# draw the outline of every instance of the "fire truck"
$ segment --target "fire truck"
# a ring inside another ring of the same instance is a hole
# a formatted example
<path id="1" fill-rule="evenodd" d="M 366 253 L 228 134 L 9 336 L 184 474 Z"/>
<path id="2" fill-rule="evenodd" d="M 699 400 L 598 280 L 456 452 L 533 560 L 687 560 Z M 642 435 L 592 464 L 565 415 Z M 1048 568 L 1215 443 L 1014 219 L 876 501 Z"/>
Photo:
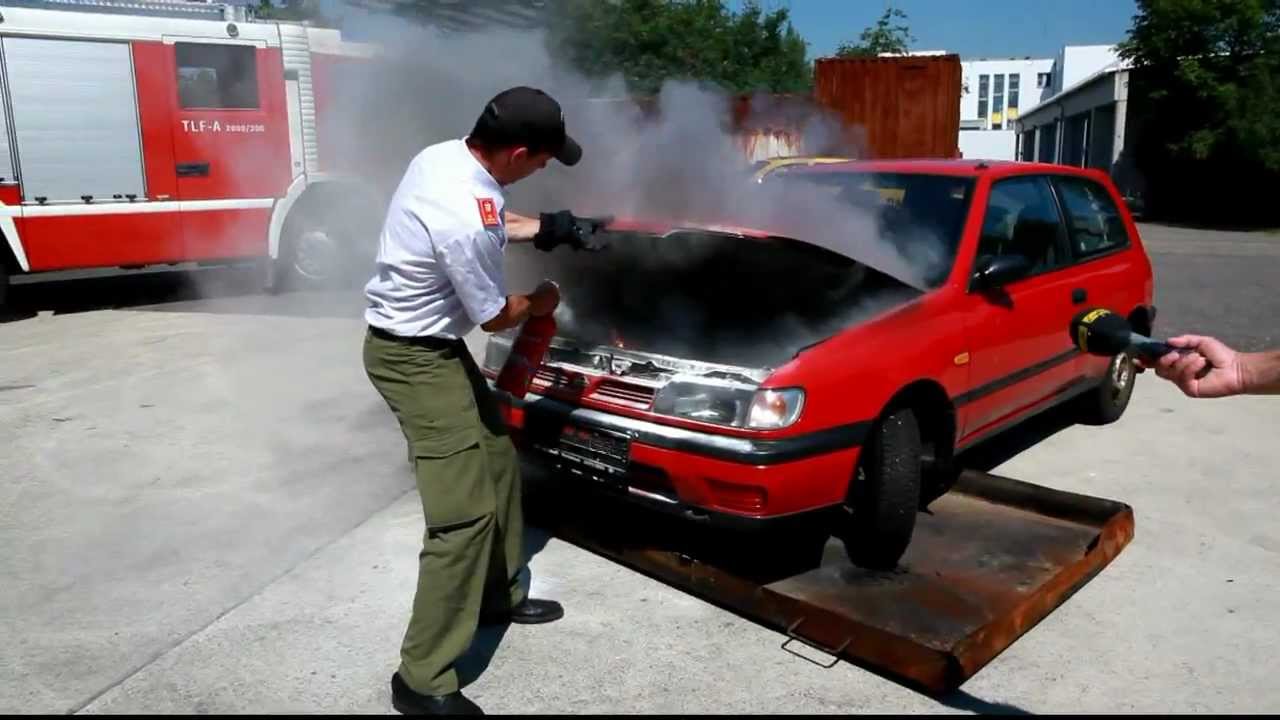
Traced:
<path id="1" fill-rule="evenodd" d="M 267 288 L 340 284 L 355 255 L 375 238 L 356 238 L 352 209 L 382 209 L 376 191 L 356 172 L 338 165 L 330 151 L 335 75 L 344 64 L 367 62 L 378 54 L 375 46 L 344 40 L 339 31 L 296 23 L 257 21 L 235 6 L 172 0 L 0 0 L 0 296 L 1 305 L 10 275 L 85 268 L 138 268 L 155 265 L 261 261 Z"/>

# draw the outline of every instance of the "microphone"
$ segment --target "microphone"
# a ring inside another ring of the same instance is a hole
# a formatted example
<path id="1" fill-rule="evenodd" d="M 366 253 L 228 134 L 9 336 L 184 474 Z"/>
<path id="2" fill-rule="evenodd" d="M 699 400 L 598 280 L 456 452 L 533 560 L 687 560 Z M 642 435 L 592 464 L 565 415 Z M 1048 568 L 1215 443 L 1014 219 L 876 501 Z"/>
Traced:
<path id="1" fill-rule="evenodd" d="M 1129 351 L 1147 361 L 1154 361 L 1170 352 L 1186 354 L 1194 351 L 1189 348 L 1178 348 L 1135 332 L 1126 319 L 1103 308 L 1081 310 L 1071 321 L 1068 331 L 1074 345 L 1082 351 L 1092 355 L 1111 357 Z"/>

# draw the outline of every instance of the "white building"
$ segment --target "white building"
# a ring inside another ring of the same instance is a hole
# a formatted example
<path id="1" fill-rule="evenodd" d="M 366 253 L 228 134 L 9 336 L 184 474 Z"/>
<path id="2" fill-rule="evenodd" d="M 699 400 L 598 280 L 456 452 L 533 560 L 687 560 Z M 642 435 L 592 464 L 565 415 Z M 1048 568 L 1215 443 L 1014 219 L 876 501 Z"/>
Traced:
<path id="1" fill-rule="evenodd" d="M 1130 202 L 1142 196 L 1145 184 L 1129 150 L 1141 128 L 1141 123 L 1129 117 L 1130 94 L 1142 95 L 1146 91 L 1128 63 L 1117 60 L 1070 83 L 1034 108 L 1028 108 L 1016 122 L 1020 133 L 1017 155 L 1019 160 L 1095 168 L 1109 173 Z"/>
<path id="2" fill-rule="evenodd" d="M 1038 106 L 1067 87 L 1116 62 L 1115 45 L 1101 46 L 1067 46 L 1054 58 L 971 59 L 962 61 L 962 94 L 960 110 L 959 147 L 964 158 L 998 160 L 1013 160 L 1018 156 L 1016 122 L 1025 110 Z"/>
<path id="3" fill-rule="evenodd" d="M 1056 60 L 1056 66 L 1063 69 L 1054 79 L 1053 94 L 1059 94 L 1065 89 L 1073 86 L 1102 69 L 1117 63 L 1120 59 L 1115 45 L 1092 45 L 1090 46 L 1066 46 L 1059 53 Z"/>
<path id="4" fill-rule="evenodd" d="M 1034 106 L 1051 94 L 1055 60 L 1050 58 L 990 59 L 962 60 L 962 94 L 960 108 L 960 128 L 959 147 L 964 157 L 997 160 L 1010 160 L 1014 158 L 1016 138 L 1012 125 L 1021 108 Z"/>

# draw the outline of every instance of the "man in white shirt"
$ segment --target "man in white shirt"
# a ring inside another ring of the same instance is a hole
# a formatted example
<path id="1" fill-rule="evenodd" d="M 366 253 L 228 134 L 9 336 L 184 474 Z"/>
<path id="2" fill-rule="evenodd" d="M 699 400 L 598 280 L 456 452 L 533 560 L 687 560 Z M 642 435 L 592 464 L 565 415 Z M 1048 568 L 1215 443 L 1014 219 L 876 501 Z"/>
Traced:
<path id="1" fill-rule="evenodd" d="M 393 707 L 404 714 L 480 714 L 480 709 L 460 692 L 454 662 L 469 648 L 479 621 L 538 623 L 557 620 L 564 612 L 556 602 L 526 598 L 520 583 L 523 525 L 518 459 L 484 380 L 462 339 L 476 327 L 490 333 L 518 326 L 530 317 L 551 314 L 560 302 L 557 285 L 546 280 L 530 294 L 509 294 L 503 272 L 503 252 L 509 242 L 531 242 L 545 252 L 565 243 L 576 249 L 591 248 L 590 231 L 568 211 L 542 214 L 536 219 L 505 212 L 503 188 L 536 172 L 553 158 L 570 167 L 580 161 L 582 149 L 566 132 L 560 104 L 539 90 L 520 86 L 501 93 L 488 103 L 469 136 L 429 146 L 413 159 L 391 201 L 380 238 L 375 275 L 366 286 L 368 330 L 364 341 L 364 363 L 369 379 L 396 416 L 407 441 L 422 502 L 426 527 L 413 610 L 401 649 L 401 663 L 391 682 Z"/>

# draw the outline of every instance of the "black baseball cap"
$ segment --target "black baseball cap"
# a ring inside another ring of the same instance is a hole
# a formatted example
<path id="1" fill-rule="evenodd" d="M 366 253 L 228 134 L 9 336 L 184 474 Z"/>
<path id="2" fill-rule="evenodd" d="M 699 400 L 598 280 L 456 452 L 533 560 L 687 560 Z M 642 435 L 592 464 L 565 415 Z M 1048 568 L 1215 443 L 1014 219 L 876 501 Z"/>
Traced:
<path id="1" fill-rule="evenodd" d="M 563 165 L 572 166 L 579 162 L 583 153 L 580 145 L 567 134 L 564 115 L 560 104 L 544 91 L 532 87 L 518 86 L 501 92 L 486 105 L 470 136 L 482 142 L 501 146 L 524 145 L 536 152 L 549 152 Z"/>

